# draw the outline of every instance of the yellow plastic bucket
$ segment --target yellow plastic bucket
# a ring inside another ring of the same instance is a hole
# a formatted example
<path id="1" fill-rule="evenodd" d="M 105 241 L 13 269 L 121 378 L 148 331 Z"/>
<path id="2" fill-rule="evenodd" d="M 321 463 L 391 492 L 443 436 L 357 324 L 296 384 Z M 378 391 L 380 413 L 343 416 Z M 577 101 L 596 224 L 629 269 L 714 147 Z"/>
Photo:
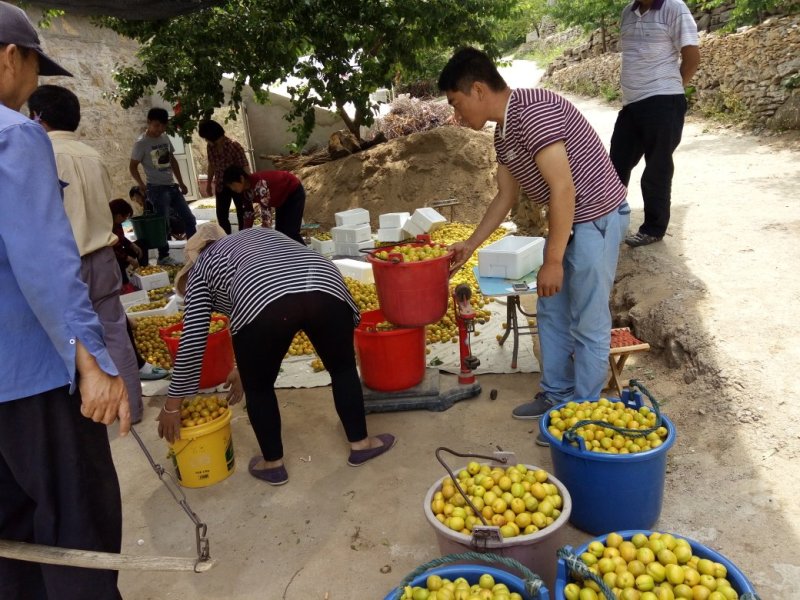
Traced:
<path id="1" fill-rule="evenodd" d="M 181 439 L 171 445 L 171 456 L 179 482 L 183 487 L 196 488 L 209 486 L 225 479 L 235 471 L 235 461 L 230 423 L 231 419 L 231 410 L 227 409 L 224 415 L 209 423 L 181 429 Z"/>

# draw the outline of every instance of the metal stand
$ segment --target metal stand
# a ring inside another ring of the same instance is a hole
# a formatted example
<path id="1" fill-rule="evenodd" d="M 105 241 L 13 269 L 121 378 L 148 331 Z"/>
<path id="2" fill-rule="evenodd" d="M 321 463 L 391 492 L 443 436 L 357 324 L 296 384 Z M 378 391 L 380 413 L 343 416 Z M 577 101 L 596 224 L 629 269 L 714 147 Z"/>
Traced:
<path id="1" fill-rule="evenodd" d="M 376 391 L 362 385 L 366 413 L 390 412 L 425 409 L 437 412 L 447 410 L 456 402 L 477 396 L 482 392 L 481 387 L 478 383 L 468 384 L 458 384 L 445 390 L 440 390 L 440 374 L 438 369 L 428 368 L 422 382 L 416 386 L 404 390 L 389 392 Z"/>
<path id="2" fill-rule="evenodd" d="M 520 335 L 534 335 L 538 333 L 538 329 L 536 325 L 519 326 L 517 311 L 527 317 L 536 317 L 536 313 L 530 314 L 525 312 L 521 307 L 519 295 L 509 295 L 507 298 L 507 327 L 504 334 L 498 343 L 501 347 L 512 332 L 513 334 L 513 346 L 511 368 L 513 369 L 517 368 L 518 347 Z M 520 332 L 521 329 L 526 331 Z"/>

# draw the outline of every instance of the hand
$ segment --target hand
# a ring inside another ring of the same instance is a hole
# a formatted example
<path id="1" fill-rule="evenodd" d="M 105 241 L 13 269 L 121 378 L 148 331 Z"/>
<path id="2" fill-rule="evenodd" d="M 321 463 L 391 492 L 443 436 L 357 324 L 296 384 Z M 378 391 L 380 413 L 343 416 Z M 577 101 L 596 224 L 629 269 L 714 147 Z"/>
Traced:
<path id="1" fill-rule="evenodd" d="M 133 244 L 133 249 L 137 257 L 140 258 L 143 256 L 143 252 L 141 248 L 137 245 Z"/>
<path id="2" fill-rule="evenodd" d="M 125 436 L 129 432 L 131 424 L 130 410 L 127 391 L 122 377 L 109 375 L 100 368 L 95 359 L 81 343 L 77 341 L 76 354 L 76 365 L 79 375 L 78 383 L 82 401 L 81 406 L 81 414 L 95 422 L 101 422 L 106 425 L 112 424 L 115 420 L 119 419 L 120 436 Z"/>
<path id="3" fill-rule="evenodd" d="M 544 263 L 540 269 L 537 276 L 537 295 L 540 297 L 550 297 L 560 292 L 563 282 L 563 265 L 559 263 Z"/>
<path id="4" fill-rule="evenodd" d="M 136 258 L 131 257 L 127 257 L 127 261 L 129 265 L 130 266 L 135 269 L 138 268 L 139 264 Z"/>
<path id="5" fill-rule="evenodd" d="M 448 250 L 453 250 L 454 254 L 451 260 L 450 267 L 450 275 L 454 274 L 459 269 L 467 262 L 474 252 L 474 248 L 467 240 L 449 245 Z"/>
<path id="6" fill-rule="evenodd" d="M 188 193 L 188 189 L 186 185 L 182 182 L 177 185 L 179 185 L 179 189 L 182 194 L 185 195 Z"/>
<path id="7" fill-rule="evenodd" d="M 238 403 L 243 398 L 243 388 L 240 376 L 237 368 L 234 368 L 229 374 L 225 382 L 230 388 L 228 391 L 226 398 L 229 404 L 232 405 Z"/>
<path id="8" fill-rule="evenodd" d="M 212 192 L 212 187 L 210 183 L 209 183 L 206 185 L 205 194 L 208 198 L 209 197 L 213 195 Z"/>
<path id="9" fill-rule="evenodd" d="M 165 438 L 170 444 L 180 439 L 181 419 L 180 411 L 182 402 L 182 398 L 168 398 L 165 403 L 157 418 L 158 424 L 158 434 L 160 438 Z"/>

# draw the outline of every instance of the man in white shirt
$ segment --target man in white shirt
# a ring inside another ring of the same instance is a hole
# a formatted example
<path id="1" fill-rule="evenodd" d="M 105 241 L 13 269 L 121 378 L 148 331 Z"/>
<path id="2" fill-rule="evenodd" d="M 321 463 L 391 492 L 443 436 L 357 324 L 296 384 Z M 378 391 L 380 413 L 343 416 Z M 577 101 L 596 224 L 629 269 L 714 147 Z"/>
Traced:
<path id="1" fill-rule="evenodd" d="M 682 0 L 636 0 L 623 9 L 620 24 L 620 45 L 622 53 L 621 80 L 623 107 L 618 115 L 611 141 L 610 157 L 623 184 L 628 186 L 632 170 L 644 155 L 646 165 L 640 181 L 644 203 L 644 221 L 637 232 L 627 237 L 624 242 L 631 247 L 648 245 L 660 241 L 666 233 L 670 217 L 671 185 L 674 169 L 672 154 L 680 143 L 687 105 L 684 89 L 696 72 L 700 59 L 696 24 L 689 10 Z"/>

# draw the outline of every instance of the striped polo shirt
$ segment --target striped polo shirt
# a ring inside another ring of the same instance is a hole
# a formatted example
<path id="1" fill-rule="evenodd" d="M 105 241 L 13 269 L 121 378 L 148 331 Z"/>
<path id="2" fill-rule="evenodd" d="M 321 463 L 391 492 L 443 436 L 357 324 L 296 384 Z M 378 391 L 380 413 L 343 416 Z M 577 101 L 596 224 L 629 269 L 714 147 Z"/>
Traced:
<path id="1" fill-rule="evenodd" d="M 695 46 L 699 44 L 697 26 L 686 4 L 680 0 L 655 0 L 650 9 L 643 12 L 638 0 L 623 9 L 620 24 L 620 43 L 622 58 L 620 81 L 624 105 L 657 95 L 676 95 L 685 93 L 680 72 L 680 51 L 685 46 Z"/>
<path id="2" fill-rule="evenodd" d="M 549 145 L 562 140 L 565 144 L 570 168 L 576 192 L 574 223 L 589 222 L 607 214 L 618 207 L 626 198 L 627 192 L 620 180 L 599 137 L 583 115 L 566 99 L 548 89 L 514 89 L 509 97 L 503 126 L 495 128 L 494 143 L 498 162 L 507 167 L 530 199 L 541 204 L 549 203 L 550 191 L 535 162 L 534 158 L 538 152 Z"/>
<path id="3" fill-rule="evenodd" d="M 325 292 L 347 303 L 353 311 L 353 324 L 358 324 L 361 315 L 338 269 L 329 259 L 270 228 L 251 228 L 220 239 L 203 251 L 188 276 L 185 300 L 186 306 L 183 331 L 168 393 L 170 397 L 179 397 L 197 393 L 202 362 L 212 310 L 230 316 L 231 331 L 234 335 L 251 322 L 271 303 L 285 295 L 316 291 Z"/>

